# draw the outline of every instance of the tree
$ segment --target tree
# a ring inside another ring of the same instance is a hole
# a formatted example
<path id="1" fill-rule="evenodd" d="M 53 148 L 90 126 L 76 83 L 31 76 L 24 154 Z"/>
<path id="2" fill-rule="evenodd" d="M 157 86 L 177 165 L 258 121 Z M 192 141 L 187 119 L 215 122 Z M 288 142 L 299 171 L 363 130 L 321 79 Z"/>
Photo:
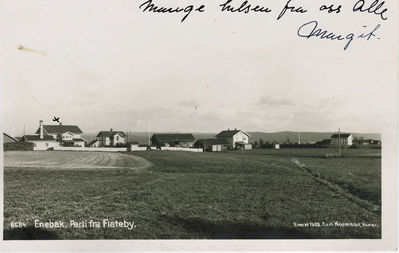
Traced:
<path id="1" fill-rule="evenodd" d="M 260 148 L 264 148 L 264 140 L 263 139 L 259 139 L 259 146 Z"/>
<path id="2" fill-rule="evenodd" d="M 256 140 L 253 144 L 253 148 L 258 148 L 258 142 Z"/>

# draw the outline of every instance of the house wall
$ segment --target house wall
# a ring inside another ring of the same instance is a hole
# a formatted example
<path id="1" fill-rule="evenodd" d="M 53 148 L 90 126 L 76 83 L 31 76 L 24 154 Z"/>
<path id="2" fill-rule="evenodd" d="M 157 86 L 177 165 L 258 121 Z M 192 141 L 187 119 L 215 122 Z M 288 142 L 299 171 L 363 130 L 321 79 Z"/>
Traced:
<path id="1" fill-rule="evenodd" d="M 101 147 L 105 146 L 109 146 L 110 144 L 110 138 L 108 137 L 103 138 L 105 137 L 99 137 L 97 138 L 99 141 L 99 146 Z"/>
<path id="2" fill-rule="evenodd" d="M 346 145 L 352 145 L 353 143 L 353 137 L 352 135 L 347 138 L 339 138 L 341 139 L 336 138 L 332 138 L 331 143 L 333 145 L 338 145 L 339 141 L 341 143 L 339 144 Z"/>
<path id="3" fill-rule="evenodd" d="M 252 144 L 245 144 L 244 147 L 245 150 L 252 150 Z"/>
<path id="4" fill-rule="evenodd" d="M 233 141 L 236 142 L 241 142 L 248 143 L 249 139 L 249 137 L 245 134 L 243 132 L 239 132 L 233 136 Z"/>
<path id="5" fill-rule="evenodd" d="M 113 146 L 116 146 L 118 144 L 125 144 L 125 139 L 122 135 L 118 134 L 115 134 L 113 137 Z"/>
<path id="6" fill-rule="evenodd" d="M 77 146 L 81 147 L 85 147 L 85 142 L 83 141 L 74 141 L 74 145 Z"/>
<path id="7" fill-rule="evenodd" d="M 50 148 L 52 148 L 59 147 L 59 143 L 55 141 L 31 141 L 32 144 L 33 142 L 33 150 L 46 150 Z"/>
<path id="8" fill-rule="evenodd" d="M 62 140 L 71 140 L 75 137 L 74 136 L 72 133 L 66 132 L 67 133 L 63 133 L 62 136 Z"/>

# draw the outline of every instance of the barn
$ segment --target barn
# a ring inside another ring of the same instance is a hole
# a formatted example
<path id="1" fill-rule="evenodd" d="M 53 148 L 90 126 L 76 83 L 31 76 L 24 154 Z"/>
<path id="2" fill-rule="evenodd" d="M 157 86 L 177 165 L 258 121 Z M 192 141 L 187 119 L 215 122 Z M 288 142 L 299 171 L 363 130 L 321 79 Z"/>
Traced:
<path id="1" fill-rule="evenodd" d="M 160 133 L 158 134 L 154 134 L 151 138 L 151 145 L 154 146 L 158 146 L 185 147 L 192 147 L 195 141 L 195 140 L 194 136 L 190 133 L 171 133 L 173 134 L 167 133 Z"/>

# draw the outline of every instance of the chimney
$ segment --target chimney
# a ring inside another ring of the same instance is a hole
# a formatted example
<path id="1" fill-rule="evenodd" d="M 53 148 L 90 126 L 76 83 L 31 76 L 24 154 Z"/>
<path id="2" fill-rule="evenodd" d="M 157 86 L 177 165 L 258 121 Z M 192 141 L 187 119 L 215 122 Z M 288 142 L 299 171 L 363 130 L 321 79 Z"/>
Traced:
<path id="1" fill-rule="evenodd" d="M 110 128 L 110 132 L 113 132 L 113 130 L 114 129 Z"/>
<path id="2" fill-rule="evenodd" d="M 39 138 L 42 139 L 44 139 L 44 133 L 43 124 L 43 120 L 40 120 L 39 125 L 40 130 L 40 134 Z"/>

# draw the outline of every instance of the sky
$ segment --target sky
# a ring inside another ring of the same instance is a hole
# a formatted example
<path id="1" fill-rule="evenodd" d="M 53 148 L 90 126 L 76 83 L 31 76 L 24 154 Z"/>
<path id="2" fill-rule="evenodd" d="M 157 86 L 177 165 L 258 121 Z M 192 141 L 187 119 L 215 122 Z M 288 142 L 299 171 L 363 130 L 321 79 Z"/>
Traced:
<path id="1" fill-rule="evenodd" d="M 346 4 L 339 16 L 315 11 L 322 1 L 293 1 L 308 8 L 308 13 L 301 15 L 290 12 L 277 22 L 276 16 L 283 5 L 281 1 L 270 1 L 271 14 L 242 14 L 220 13 L 215 1 L 153 1 L 168 6 L 205 4 L 207 8 L 205 14 L 193 13 L 181 24 L 182 14 L 156 14 L 141 11 L 138 7 L 143 1 L 91 1 L 5 1 L 1 9 L 3 37 L 2 77 L 3 131 L 19 137 L 25 128 L 26 133 L 34 133 L 41 119 L 46 124 L 53 124 L 52 119 L 57 116 L 63 124 L 77 125 L 85 132 L 95 132 L 108 129 L 161 132 L 218 132 L 229 127 L 248 131 L 276 132 L 281 131 L 336 131 L 381 133 L 392 117 L 390 113 L 396 105 L 397 91 L 395 36 L 391 32 L 397 19 L 388 11 L 389 20 L 383 21 L 377 16 L 364 13 L 352 13 Z M 348 50 L 343 50 L 344 42 L 299 38 L 296 33 L 299 26 L 316 18 L 323 28 L 344 33 L 352 32 L 359 33 L 380 24 L 379 39 L 353 41 Z M 266 1 L 250 1 L 259 4 Z"/>

